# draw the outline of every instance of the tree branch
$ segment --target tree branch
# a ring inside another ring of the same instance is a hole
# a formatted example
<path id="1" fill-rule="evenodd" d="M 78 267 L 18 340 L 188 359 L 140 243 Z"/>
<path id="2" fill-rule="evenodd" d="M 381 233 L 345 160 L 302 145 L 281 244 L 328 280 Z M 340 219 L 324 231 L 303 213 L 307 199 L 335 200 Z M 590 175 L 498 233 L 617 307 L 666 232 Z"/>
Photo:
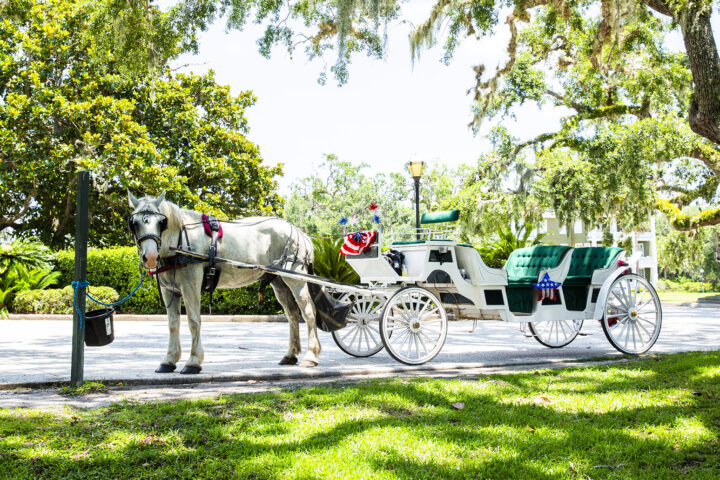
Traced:
<path id="1" fill-rule="evenodd" d="M 693 231 L 699 228 L 709 226 L 720 224 L 720 208 L 714 208 L 708 209 L 694 216 L 683 214 L 681 210 L 667 200 L 657 199 L 656 205 L 658 210 L 665 214 L 672 227 L 680 231 Z"/>

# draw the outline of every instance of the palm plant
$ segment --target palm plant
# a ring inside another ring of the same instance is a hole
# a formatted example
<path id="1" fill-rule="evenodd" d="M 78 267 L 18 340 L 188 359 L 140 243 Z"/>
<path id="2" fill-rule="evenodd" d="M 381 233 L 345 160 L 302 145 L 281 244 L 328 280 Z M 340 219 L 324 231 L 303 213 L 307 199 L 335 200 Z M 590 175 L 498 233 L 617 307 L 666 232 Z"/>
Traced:
<path id="1" fill-rule="evenodd" d="M 546 234 L 538 234 L 535 238 L 531 239 L 532 234 L 536 226 L 529 224 L 524 224 L 515 232 L 508 226 L 502 226 L 496 232 L 497 238 L 483 243 L 478 249 L 485 263 L 492 268 L 501 268 L 514 250 L 534 245 L 539 244 Z"/>
<path id="2" fill-rule="evenodd" d="M 16 239 L 12 243 L 0 245 L 0 317 L 7 318 L 9 308 L 16 293 L 20 291 L 36 289 L 43 289 L 56 283 L 61 274 L 52 270 L 52 254 L 49 248 L 37 241 L 21 239 Z"/>
<path id="3" fill-rule="evenodd" d="M 316 274 L 339 282 L 357 284 L 361 281 L 358 275 L 347 262 L 344 257 L 340 252 L 340 248 L 344 242 L 342 237 L 337 239 L 314 239 L 314 260 L 313 267 Z"/>
<path id="4" fill-rule="evenodd" d="M 52 266 L 52 261 L 53 257 L 50 249 L 38 241 L 25 239 L 15 239 L 9 244 L 0 244 L 0 275 L 3 275 L 17 265 L 22 264 L 30 268 L 38 267 L 43 268 L 48 268 Z"/>

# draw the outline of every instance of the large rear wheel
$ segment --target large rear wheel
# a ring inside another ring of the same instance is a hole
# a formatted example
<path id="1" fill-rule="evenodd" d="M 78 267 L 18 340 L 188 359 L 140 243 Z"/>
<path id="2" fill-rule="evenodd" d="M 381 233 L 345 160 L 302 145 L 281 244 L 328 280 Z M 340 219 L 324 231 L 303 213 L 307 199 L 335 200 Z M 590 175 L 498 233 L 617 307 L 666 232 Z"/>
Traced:
<path id="1" fill-rule="evenodd" d="M 609 289 L 603 317 L 601 321 L 603 330 L 609 342 L 620 352 L 635 355 L 645 353 L 654 345 L 660 333 L 662 321 L 662 314 L 660 300 L 655 290 L 648 280 L 636 274 L 628 274 L 619 277 L 613 281 Z"/>
<path id="2" fill-rule="evenodd" d="M 406 287 L 395 293 L 387 302 L 383 311 L 380 323 L 380 334 L 383 344 L 388 352 L 395 360 L 410 365 L 418 365 L 423 364 L 435 358 L 442 348 L 445 342 L 447 334 L 447 318 L 445 310 L 440 301 L 429 291 L 420 287 Z"/>

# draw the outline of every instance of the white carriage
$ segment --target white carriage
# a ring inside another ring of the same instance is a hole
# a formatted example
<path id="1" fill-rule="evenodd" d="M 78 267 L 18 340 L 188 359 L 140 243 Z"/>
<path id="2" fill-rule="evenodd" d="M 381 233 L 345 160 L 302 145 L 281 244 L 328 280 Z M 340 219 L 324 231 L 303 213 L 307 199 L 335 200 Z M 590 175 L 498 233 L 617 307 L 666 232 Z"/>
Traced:
<path id="1" fill-rule="evenodd" d="M 527 333 L 548 347 L 559 348 L 569 344 L 576 338 L 585 320 L 599 321 L 608 340 L 616 349 L 625 354 L 641 354 L 650 349 L 658 338 L 662 319 L 661 305 L 655 289 L 646 279 L 631 272 L 623 250 L 615 247 L 574 248 L 558 245 L 540 245 L 514 251 L 502 269 L 487 267 L 474 246 L 452 240 L 447 223 L 458 220 L 459 210 L 423 214 L 422 225 L 432 227 L 407 233 L 388 243 L 391 249 L 403 255 L 402 270 L 393 268 L 391 261 L 382 251 L 382 238 L 378 236 L 373 245 L 362 254 L 345 257 L 367 287 L 344 294 L 344 301 L 353 302 L 346 327 L 332 333 L 338 346 L 348 354 L 360 357 L 370 356 L 385 348 L 394 359 L 414 366 L 430 361 L 441 351 L 447 335 L 448 319 L 497 320 L 516 323 Z M 534 286 L 547 277 L 561 286 L 555 290 L 555 297 L 542 299 Z M 347 288 L 339 287 L 338 291 L 349 292 Z"/>

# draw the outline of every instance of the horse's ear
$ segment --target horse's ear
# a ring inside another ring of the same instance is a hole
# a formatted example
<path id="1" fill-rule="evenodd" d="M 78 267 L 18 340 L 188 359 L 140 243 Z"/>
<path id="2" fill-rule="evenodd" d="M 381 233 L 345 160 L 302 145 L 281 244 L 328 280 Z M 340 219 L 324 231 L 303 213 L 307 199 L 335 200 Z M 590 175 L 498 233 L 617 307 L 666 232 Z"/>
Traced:
<path id="1" fill-rule="evenodd" d="M 155 200 L 155 205 L 159 208 L 161 203 L 165 200 L 165 197 L 166 191 L 163 191 Z"/>
<path id="2" fill-rule="evenodd" d="M 137 208 L 139 201 L 130 191 L 129 188 L 127 191 L 129 203 L 129 206 L 134 209 Z"/>

